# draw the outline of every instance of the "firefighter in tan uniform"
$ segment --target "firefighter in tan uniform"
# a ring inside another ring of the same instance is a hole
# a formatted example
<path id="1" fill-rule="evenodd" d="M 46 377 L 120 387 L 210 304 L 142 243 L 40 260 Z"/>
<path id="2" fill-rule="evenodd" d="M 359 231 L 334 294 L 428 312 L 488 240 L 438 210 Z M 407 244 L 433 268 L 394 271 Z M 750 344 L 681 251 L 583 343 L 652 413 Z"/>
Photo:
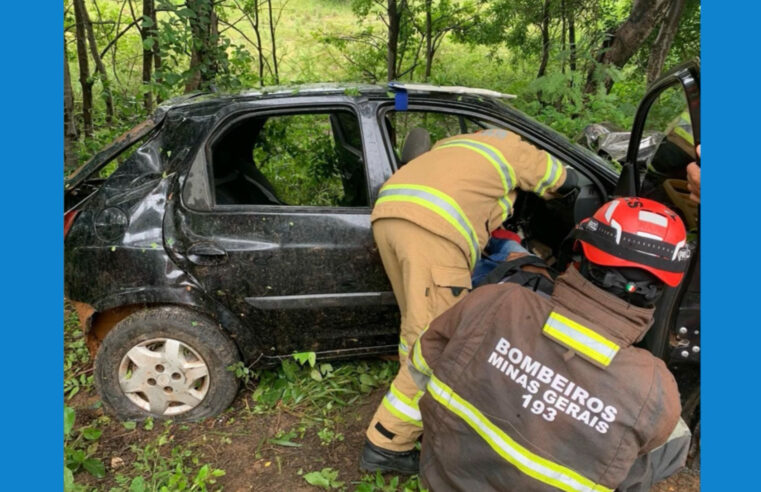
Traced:
<path id="1" fill-rule="evenodd" d="M 359 466 L 366 471 L 376 470 L 418 473 L 418 452 L 413 448 L 423 429 L 417 402 L 421 395 L 405 366 L 409 348 L 429 322 L 465 296 L 471 286 L 471 272 L 492 232 L 510 216 L 518 189 L 534 192 L 541 197 L 550 198 L 573 189 L 576 183 L 575 171 L 566 168 L 552 155 L 522 140 L 518 135 L 502 130 L 487 130 L 471 134 L 454 136 L 437 142 L 433 149 L 403 166 L 381 188 L 371 216 L 374 237 L 401 312 L 401 334 L 399 348 L 400 370 L 371 421 Z"/>
<path id="2" fill-rule="evenodd" d="M 690 440 L 689 430 L 680 418 L 681 407 L 676 381 L 661 359 L 631 345 L 642 338 L 653 323 L 654 304 L 665 286 L 678 286 L 691 257 L 683 222 L 674 212 L 656 201 L 638 198 L 619 198 L 606 204 L 572 233 L 584 249 L 579 271 L 574 265 L 558 278 L 550 299 L 515 284 L 486 285 L 436 319 L 413 346 L 409 364 L 413 379 L 427 391 L 419 403 L 426 429 L 419 469 L 424 485 L 433 491 L 542 491 L 560 490 L 572 492 L 610 491 L 648 491 L 653 483 L 675 473 L 685 462 Z"/>

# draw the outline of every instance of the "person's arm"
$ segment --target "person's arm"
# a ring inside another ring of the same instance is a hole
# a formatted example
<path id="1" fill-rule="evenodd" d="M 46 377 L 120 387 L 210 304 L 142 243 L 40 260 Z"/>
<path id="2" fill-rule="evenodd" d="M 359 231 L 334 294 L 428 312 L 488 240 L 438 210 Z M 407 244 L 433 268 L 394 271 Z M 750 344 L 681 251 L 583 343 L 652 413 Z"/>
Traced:
<path id="1" fill-rule="evenodd" d="M 516 186 L 524 191 L 532 192 L 546 199 L 554 198 L 565 195 L 577 187 L 578 179 L 575 171 L 571 168 L 565 166 L 562 162 L 549 152 L 542 150 L 523 140 L 517 135 L 511 134 L 504 142 L 502 151 L 515 173 L 517 180 Z"/>
<path id="2" fill-rule="evenodd" d="M 687 167 L 687 176 L 688 188 L 690 192 L 690 198 L 694 203 L 700 204 L 700 189 L 701 169 L 696 162 L 692 162 Z M 697 155 L 700 156 L 700 143 L 696 148 Z"/>

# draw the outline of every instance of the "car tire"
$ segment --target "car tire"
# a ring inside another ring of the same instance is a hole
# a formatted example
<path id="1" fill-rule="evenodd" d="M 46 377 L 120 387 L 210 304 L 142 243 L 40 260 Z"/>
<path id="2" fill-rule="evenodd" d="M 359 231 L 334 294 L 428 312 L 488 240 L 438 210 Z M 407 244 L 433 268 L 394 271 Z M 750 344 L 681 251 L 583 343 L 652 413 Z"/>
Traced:
<path id="1" fill-rule="evenodd" d="M 215 415 L 225 410 L 236 396 L 239 383 L 234 374 L 226 368 L 241 360 L 237 347 L 213 320 L 197 312 L 176 306 L 168 306 L 138 311 L 121 320 L 105 337 L 96 356 L 94 372 L 96 387 L 107 409 L 123 420 L 142 420 L 148 417 L 181 421 L 192 421 Z"/>

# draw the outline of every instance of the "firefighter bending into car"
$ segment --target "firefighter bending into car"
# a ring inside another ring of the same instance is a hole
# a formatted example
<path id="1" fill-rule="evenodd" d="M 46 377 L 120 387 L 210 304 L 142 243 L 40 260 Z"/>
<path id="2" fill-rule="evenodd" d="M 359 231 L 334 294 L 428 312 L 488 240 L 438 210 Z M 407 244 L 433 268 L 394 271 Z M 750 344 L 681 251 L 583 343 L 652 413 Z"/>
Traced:
<path id="1" fill-rule="evenodd" d="M 471 134 L 459 135 L 441 140 L 430 150 L 401 167 L 381 188 L 371 216 L 373 233 L 385 269 L 401 312 L 401 333 L 399 347 L 400 369 L 369 424 L 359 466 L 366 471 L 380 470 L 411 474 L 418 473 L 419 454 L 415 445 L 423 430 L 417 402 L 421 395 L 408 371 L 406 363 L 410 347 L 428 323 L 464 297 L 471 288 L 471 273 L 492 232 L 510 216 L 518 189 L 532 192 L 544 198 L 551 198 L 572 190 L 578 181 L 575 172 L 566 168 L 552 155 L 524 141 L 516 134 L 502 130 L 491 129 Z"/>
<path id="2" fill-rule="evenodd" d="M 557 278 L 551 298 L 512 283 L 483 286 L 435 320 L 413 346 L 409 364 L 413 378 L 426 393 L 418 402 L 426 426 L 419 469 L 424 485 L 433 491 L 550 491 L 647 491 L 654 482 L 665 478 L 683 466 L 689 446 L 690 432 L 680 417 L 681 407 L 676 381 L 661 359 L 631 345 L 643 337 L 653 322 L 654 304 L 666 286 L 678 286 L 691 257 L 683 222 L 674 212 L 658 202 L 641 198 L 618 198 L 604 205 L 571 233 L 582 246 L 580 269 L 573 265 Z"/>

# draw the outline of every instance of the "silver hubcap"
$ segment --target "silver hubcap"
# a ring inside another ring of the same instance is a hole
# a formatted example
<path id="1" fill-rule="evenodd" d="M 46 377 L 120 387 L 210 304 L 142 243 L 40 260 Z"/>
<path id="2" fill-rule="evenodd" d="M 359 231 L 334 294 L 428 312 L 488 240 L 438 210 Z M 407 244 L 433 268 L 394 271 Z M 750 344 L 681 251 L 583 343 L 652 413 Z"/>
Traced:
<path id="1" fill-rule="evenodd" d="M 156 338 L 141 343 L 131 348 L 122 359 L 118 373 L 120 387 L 127 397 L 140 408 L 155 414 L 167 416 L 177 415 L 189 411 L 201 403 L 209 389 L 209 371 L 207 365 L 197 352 L 185 343 L 171 338 Z"/>

